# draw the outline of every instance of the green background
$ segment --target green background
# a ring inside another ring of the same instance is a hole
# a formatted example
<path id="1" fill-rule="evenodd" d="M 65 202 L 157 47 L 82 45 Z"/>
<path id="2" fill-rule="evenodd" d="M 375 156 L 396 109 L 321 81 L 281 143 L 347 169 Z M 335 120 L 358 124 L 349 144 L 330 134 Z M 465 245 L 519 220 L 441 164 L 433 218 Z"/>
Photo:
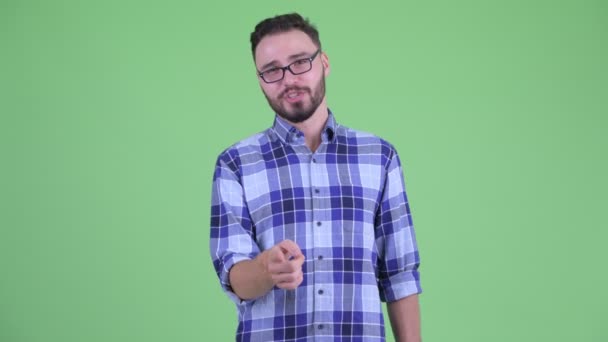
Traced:
<path id="1" fill-rule="evenodd" d="M 608 278 L 606 274 L 608 142 L 608 6 L 606 1 L 375 1 L 371 2 L 289 1 L 0 1 L 0 342 L 98 341 L 233 341 L 237 312 L 220 288 L 208 253 L 210 185 L 216 156 L 227 146 L 272 124 L 273 115 L 260 91 L 254 73 L 248 37 L 258 20 L 295 9 L 317 24 L 333 69 L 328 79 L 328 103 L 342 124 L 382 136 L 396 145 L 402 159 L 421 252 L 423 340 L 429 341 L 608 341 Z"/>

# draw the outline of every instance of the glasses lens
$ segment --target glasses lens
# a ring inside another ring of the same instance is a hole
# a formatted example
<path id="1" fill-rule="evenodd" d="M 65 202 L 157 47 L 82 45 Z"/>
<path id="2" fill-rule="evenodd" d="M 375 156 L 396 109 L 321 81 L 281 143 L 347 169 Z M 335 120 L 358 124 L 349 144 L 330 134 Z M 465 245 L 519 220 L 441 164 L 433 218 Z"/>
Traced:
<path id="1" fill-rule="evenodd" d="M 262 73 L 262 75 L 263 79 L 267 82 L 275 82 L 279 80 L 283 77 L 283 70 L 278 68 L 276 69 L 272 69 Z"/>
<path id="2" fill-rule="evenodd" d="M 308 59 L 304 59 L 294 62 L 290 67 L 294 74 L 300 74 L 306 72 L 310 70 L 312 66 L 311 61 Z"/>

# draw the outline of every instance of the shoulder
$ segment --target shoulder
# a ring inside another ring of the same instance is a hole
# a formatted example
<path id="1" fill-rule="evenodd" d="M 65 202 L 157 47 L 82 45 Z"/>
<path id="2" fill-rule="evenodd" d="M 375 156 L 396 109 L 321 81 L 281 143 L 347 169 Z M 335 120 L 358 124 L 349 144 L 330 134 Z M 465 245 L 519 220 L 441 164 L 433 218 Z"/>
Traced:
<path id="1" fill-rule="evenodd" d="M 393 144 L 386 140 L 372 133 L 351 128 L 342 125 L 338 125 L 336 131 L 336 143 L 354 147 L 356 147 L 359 153 L 371 153 L 380 154 L 384 157 L 390 160 L 397 154 L 396 150 Z"/>
<path id="2" fill-rule="evenodd" d="M 250 136 L 235 143 L 226 148 L 218 155 L 217 162 L 217 166 L 222 165 L 236 172 L 242 165 L 242 163 L 248 159 L 248 157 L 259 155 L 262 151 L 270 142 L 268 130 L 266 130 Z"/>

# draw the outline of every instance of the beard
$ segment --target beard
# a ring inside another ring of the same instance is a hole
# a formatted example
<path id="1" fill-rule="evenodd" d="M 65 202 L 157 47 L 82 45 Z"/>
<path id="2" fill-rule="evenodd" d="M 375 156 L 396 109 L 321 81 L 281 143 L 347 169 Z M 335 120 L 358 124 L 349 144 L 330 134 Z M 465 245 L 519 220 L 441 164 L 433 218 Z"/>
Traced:
<path id="1" fill-rule="evenodd" d="M 314 92 L 310 87 L 300 87 L 294 86 L 286 88 L 276 99 L 271 99 L 264 91 L 264 94 L 270 106 L 278 116 L 292 123 L 300 123 L 310 118 L 318 108 L 322 101 L 325 95 L 325 78 L 324 74 L 314 88 Z M 283 104 L 282 98 L 286 96 L 288 92 L 294 90 L 306 93 L 310 99 L 309 104 L 305 99 L 288 105 L 292 108 L 289 111 Z"/>

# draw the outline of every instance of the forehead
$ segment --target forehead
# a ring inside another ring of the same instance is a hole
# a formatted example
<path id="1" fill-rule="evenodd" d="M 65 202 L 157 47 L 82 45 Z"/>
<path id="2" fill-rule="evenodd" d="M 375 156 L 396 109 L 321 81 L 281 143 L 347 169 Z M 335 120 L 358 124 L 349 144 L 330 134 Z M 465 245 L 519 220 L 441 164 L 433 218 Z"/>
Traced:
<path id="1" fill-rule="evenodd" d="M 261 40 L 256 48 L 255 55 L 257 65 L 263 65 L 272 61 L 286 62 L 289 56 L 300 53 L 314 53 L 316 50 L 316 46 L 307 34 L 299 30 L 292 30 L 287 32 L 279 33 L 266 36 Z"/>

